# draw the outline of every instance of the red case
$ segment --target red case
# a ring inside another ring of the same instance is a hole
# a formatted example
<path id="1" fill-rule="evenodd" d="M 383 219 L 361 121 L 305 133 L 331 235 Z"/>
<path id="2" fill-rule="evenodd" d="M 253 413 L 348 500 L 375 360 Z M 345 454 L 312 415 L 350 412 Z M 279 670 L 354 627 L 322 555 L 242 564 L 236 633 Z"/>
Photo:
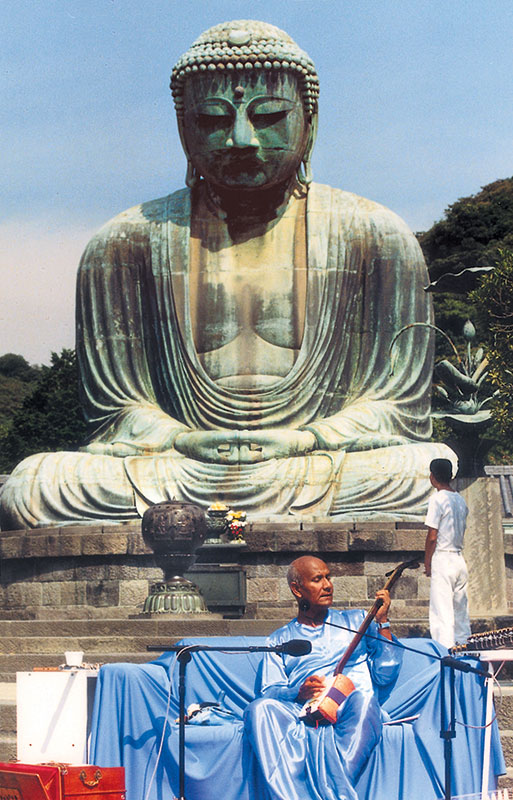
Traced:
<path id="1" fill-rule="evenodd" d="M 125 800 L 125 776 L 123 767 L 105 768 L 92 765 L 75 766 L 63 764 L 38 764 L 0 763 L 0 800 L 88 800 Z"/>

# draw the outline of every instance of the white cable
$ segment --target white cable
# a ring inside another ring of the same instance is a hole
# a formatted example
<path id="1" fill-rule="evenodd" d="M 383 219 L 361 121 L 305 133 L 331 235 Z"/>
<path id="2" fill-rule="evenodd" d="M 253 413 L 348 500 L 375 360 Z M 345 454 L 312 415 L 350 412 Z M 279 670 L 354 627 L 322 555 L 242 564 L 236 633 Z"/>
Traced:
<path id="1" fill-rule="evenodd" d="M 492 725 L 496 721 L 497 717 L 497 710 L 496 710 L 490 722 L 484 725 L 473 725 L 456 720 L 455 719 L 455 723 L 465 728 L 480 730 L 483 730 Z M 503 661 L 501 665 L 495 674 L 491 673 L 489 674 L 488 679 L 491 679 L 497 686 L 499 690 L 499 698 L 501 702 L 499 704 L 499 711 L 502 704 L 502 688 L 496 677 L 504 665 Z"/>

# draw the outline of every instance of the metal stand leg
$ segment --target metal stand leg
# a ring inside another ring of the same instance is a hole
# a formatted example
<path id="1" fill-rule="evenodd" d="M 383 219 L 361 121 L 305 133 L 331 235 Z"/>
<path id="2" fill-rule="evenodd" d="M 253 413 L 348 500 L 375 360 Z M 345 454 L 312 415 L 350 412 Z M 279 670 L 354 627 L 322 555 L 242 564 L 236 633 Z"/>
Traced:
<path id="1" fill-rule="evenodd" d="M 485 726 L 483 753 L 482 785 L 481 790 L 483 797 L 487 797 L 488 793 L 491 740 L 491 734 L 492 732 L 491 723 L 493 716 L 493 671 L 492 664 L 488 664 L 491 677 L 486 678 L 486 701 Z"/>
<path id="2" fill-rule="evenodd" d="M 191 654 L 187 649 L 178 654 L 179 668 L 179 800 L 186 800 L 185 795 L 185 700 L 186 678 L 186 667 L 191 659 Z"/>
<path id="3" fill-rule="evenodd" d="M 450 668 L 449 679 L 450 683 L 449 720 L 447 724 L 446 692 L 445 683 L 445 664 L 441 660 L 440 665 L 441 693 L 441 725 L 440 736 L 444 741 L 445 781 L 445 789 L 444 800 L 451 800 L 452 764 L 452 739 L 454 739 L 456 734 L 455 727 L 455 673 L 454 669 Z"/>

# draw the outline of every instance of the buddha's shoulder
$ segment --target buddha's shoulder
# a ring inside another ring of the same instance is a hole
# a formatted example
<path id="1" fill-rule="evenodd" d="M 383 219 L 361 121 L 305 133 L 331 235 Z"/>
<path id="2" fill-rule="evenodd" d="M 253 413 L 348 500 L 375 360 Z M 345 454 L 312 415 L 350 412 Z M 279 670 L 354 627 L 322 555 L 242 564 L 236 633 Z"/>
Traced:
<path id="1" fill-rule="evenodd" d="M 387 233 L 394 233 L 412 236 L 412 232 L 404 220 L 397 214 L 382 204 L 348 191 L 343 190 L 322 184 L 313 183 L 310 188 L 311 201 L 310 205 L 322 215 L 338 216 L 341 221 L 354 227 L 359 226 Z"/>
<path id="2" fill-rule="evenodd" d="M 182 189 L 169 195 L 138 204 L 118 214 L 103 225 L 97 233 L 95 238 L 114 238 L 118 237 L 125 238 L 132 231 L 138 231 L 143 237 L 145 230 L 149 232 L 152 227 L 162 225 L 168 222 L 173 222 L 178 225 L 189 225 L 190 207 L 190 189 Z"/>

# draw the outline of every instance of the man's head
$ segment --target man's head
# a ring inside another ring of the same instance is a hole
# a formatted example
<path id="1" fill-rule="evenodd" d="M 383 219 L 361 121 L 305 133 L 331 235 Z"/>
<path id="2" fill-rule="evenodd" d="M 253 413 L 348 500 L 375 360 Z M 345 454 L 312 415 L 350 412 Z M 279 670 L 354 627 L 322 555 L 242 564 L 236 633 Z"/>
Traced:
<path id="1" fill-rule="evenodd" d="M 323 560 L 313 556 L 309 555 L 298 558 L 290 565 L 287 576 L 290 589 L 297 601 L 306 605 L 314 611 L 327 608 L 333 604 L 333 587 L 328 566 Z"/>
<path id="2" fill-rule="evenodd" d="M 435 486 L 438 484 L 447 485 L 451 481 L 452 475 L 452 464 L 448 459 L 438 458 L 431 461 L 430 466 L 430 475 L 431 483 Z"/>
<path id="3" fill-rule="evenodd" d="M 206 31 L 178 61 L 173 71 L 171 82 L 182 143 L 196 175 L 201 175 L 217 189 L 230 188 L 245 189 L 268 188 L 290 181 L 296 173 L 305 183 L 309 183 L 309 159 L 315 136 L 317 111 L 318 81 L 313 63 L 288 35 L 271 25 L 245 20 L 224 23 Z M 300 169 L 302 161 L 305 166 L 304 174 Z"/>

